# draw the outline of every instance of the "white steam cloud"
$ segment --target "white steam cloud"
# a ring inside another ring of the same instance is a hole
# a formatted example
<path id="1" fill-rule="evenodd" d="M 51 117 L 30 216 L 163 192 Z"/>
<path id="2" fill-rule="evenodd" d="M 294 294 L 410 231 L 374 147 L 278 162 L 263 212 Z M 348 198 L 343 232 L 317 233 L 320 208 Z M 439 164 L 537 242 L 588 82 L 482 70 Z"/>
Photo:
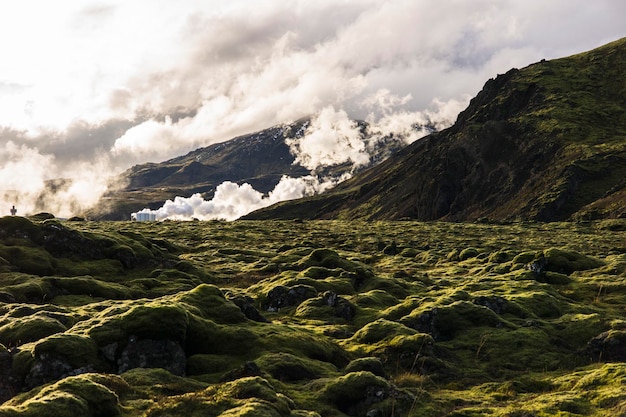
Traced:
<path id="1" fill-rule="evenodd" d="M 96 163 L 79 163 L 62 169 L 56 162 L 53 155 L 41 153 L 37 148 L 30 148 L 23 144 L 19 146 L 9 140 L 4 146 L 1 152 L 4 162 L 0 166 L 0 183 L 4 187 L 0 192 L 0 196 L 2 215 L 9 215 L 11 207 L 16 206 L 19 215 L 28 215 L 43 211 L 51 212 L 60 217 L 69 217 L 76 213 L 80 213 L 96 204 L 111 184 L 108 161 L 103 161 Z"/>
<path id="2" fill-rule="evenodd" d="M 137 214 L 144 213 L 154 214 L 157 220 L 190 220 L 194 219 L 203 220 L 235 220 L 246 214 L 258 209 L 263 208 L 278 202 L 305 197 L 322 191 L 326 188 L 333 185 L 332 181 L 320 181 L 317 177 L 309 176 L 294 178 L 284 175 L 274 189 L 265 196 L 247 183 L 240 185 L 227 181 L 218 186 L 212 199 L 207 201 L 199 194 L 195 194 L 188 198 L 182 197 L 177 197 L 173 200 L 167 200 L 163 206 L 157 210 L 144 209 L 137 213 L 132 213 L 133 217 L 137 218 Z"/>
<path id="3" fill-rule="evenodd" d="M 454 99 L 446 103 L 436 100 L 433 104 L 435 109 L 424 112 L 396 112 L 396 108 L 411 100 L 409 96 L 399 98 L 384 90 L 378 92 L 365 102 L 372 111 L 367 125 L 360 126 L 358 122 L 351 120 L 346 112 L 330 106 L 323 109 L 308 123 L 304 125 L 304 133 L 285 140 L 295 158 L 294 162 L 310 170 L 310 175 L 294 178 L 284 175 L 274 189 L 265 196 L 247 183 L 241 185 L 228 181 L 217 186 L 212 200 L 204 200 L 201 194 L 195 194 L 190 197 L 179 197 L 166 201 L 162 207 L 156 210 L 144 209 L 131 215 L 135 219 L 139 213 L 153 214 L 157 220 L 214 220 L 235 220 L 253 211 L 283 201 L 295 199 L 320 193 L 351 177 L 354 171 L 370 164 L 380 151 L 382 142 L 390 139 L 407 144 L 431 132 L 427 128 L 445 128 L 452 124 L 456 115 L 466 104 Z M 345 164 L 350 168 L 339 177 L 322 176 L 321 171 L 325 168 Z M 377 121 L 374 114 L 383 114 Z"/>

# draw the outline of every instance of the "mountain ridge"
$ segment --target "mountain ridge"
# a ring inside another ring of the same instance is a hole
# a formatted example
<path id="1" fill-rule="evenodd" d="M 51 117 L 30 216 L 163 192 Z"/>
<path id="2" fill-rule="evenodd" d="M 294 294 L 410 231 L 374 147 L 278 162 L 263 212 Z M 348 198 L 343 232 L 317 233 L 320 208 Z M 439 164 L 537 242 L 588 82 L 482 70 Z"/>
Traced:
<path id="1" fill-rule="evenodd" d="M 522 69 L 513 69 L 488 81 L 450 128 L 418 140 L 379 165 L 369 169 L 324 194 L 299 201 L 284 202 L 249 214 L 245 219 L 293 218 L 312 219 L 336 218 L 345 219 L 395 220 L 400 219 L 466 221 L 484 220 L 497 221 L 525 220 L 552 221 L 626 216 L 626 108 L 626 79 L 620 70 L 626 62 L 626 37 L 588 52 L 549 61 L 543 60 Z"/>

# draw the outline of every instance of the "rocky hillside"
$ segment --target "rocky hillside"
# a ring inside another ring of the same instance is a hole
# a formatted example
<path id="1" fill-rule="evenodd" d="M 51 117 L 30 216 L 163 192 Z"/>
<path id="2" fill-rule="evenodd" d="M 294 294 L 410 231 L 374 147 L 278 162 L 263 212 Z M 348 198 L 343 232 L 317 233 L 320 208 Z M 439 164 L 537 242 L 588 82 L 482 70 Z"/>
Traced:
<path id="1" fill-rule="evenodd" d="M 419 140 L 383 163 L 340 185 L 330 192 L 313 198 L 284 203 L 252 214 L 248 218 L 288 218 L 401 219 L 472 221 L 479 219 L 502 221 L 521 219 L 545 221 L 617 217 L 626 216 L 626 72 L 626 38 L 591 51 L 556 60 L 538 62 L 520 70 L 515 69 L 488 81 L 451 128 Z"/>

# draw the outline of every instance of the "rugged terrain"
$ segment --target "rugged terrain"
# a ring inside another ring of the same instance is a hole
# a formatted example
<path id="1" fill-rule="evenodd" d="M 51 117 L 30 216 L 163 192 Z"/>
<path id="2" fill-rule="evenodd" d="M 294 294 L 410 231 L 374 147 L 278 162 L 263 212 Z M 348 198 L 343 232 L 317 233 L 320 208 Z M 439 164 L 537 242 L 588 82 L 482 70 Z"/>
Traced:
<path id="1" fill-rule="evenodd" d="M 0 217 L 0 398 L 0 416 L 405 416 L 617 416 L 626 413 L 626 325 L 623 314 L 626 303 L 626 220 L 574 223 L 514 223 L 503 225 L 446 223 L 309 221 L 163 222 L 157 223 L 60 221 L 43 214 L 35 218 Z"/>
<path id="2" fill-rule="evenodd" d="M 626 216 L 626 85 L 626 38 L 591 51 L 561 59 L 539 62 L 519 70 L 515 69 L 488 81 L 451 128 L 419 140 L 379 165 L 347 181 L 323 195 L 279 204 L 248 216 L 252 219 L 279 218 L 400 219 L 470 221 L 481 219 L 496 221 L 525 220 L 554 221 L 577 219 L 614 218 Z"/>

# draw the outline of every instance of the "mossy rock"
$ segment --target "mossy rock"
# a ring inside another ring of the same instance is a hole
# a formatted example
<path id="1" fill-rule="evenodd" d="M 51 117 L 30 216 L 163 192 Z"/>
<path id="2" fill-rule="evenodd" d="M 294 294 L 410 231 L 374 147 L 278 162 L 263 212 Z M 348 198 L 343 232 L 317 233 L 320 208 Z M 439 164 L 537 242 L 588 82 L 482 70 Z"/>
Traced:
<path id="1" fill-rule="evenodd" d="M 63 417 L 88 416 L 96 417 L 109 416 L 113 417 L 122 415 L 122 409 L 119 398 L 124 393 L 129 390 L 129 386 L 119 377 L 113 375 L 86 374 L 77 376 L 71 376 L 38 390 L 34 390 L 29 393 L 19 395 L 0 406 L 0 416 Z"/>
<path id="2" fill-rule="evenodd" d="M 487 307 L 477 305 L 468 301 L 456 301 L 450 304 L 438 306 L 414 312 L 400 320 L 401 323 L 422 333 L 426 333 L 430 334 L 437 340 L 445 340 L 453 338 L 457 333 L 472 327 L 479 326 L 495 327 L 502 325 L 503 321 L 500 317 Z"/>
<path id="3" fill-rule="evenodd" d="M 38 342 L 34 346 L 33 354 L 36 360 L 45 360 L 52 357 L 65 359 L 68 364 L 74 368 L 78 368 L 98 363 L 98 347 L 93 339 L 88 337 L 72 334 L 63 333 L 50 336 Z"/>
<path id="4" fill-rule="evenodd" d="M 11 294 L 17 302 L 41 303 L 52 299 L 55 294 L 54 289 L 50 283 L 45 281 L 38 277 L 33 277 L 25 276 L 24 279 L 19 279 L 17 284 L 4 286 L 5 291 Z"/>
<path id="5" fill-rule="evenodd" d="M 41 276 L 54 274 L 58 265 L 57 260 L 46 251 L 38 247 L 22 246 L 8 246 L 0 245 L 0 256 L 6 259 L 10 259 L 11 264 L 17 271 L 29 274 L 37 275 Z"/>
<path id="6" fill-rule="evenodd" d="M 333 405 L 344 413 L 353 416 L 358 416 L 365 415 L 372 406 L 374 404 L 384 401 L 390 394 L 391 388 L 390 384 L 386 380 L 367 371 L 360 371 L 358 372 L 353 372 L 329 381 L 322 391 L 321 398 L 325 401 Z"/>
<path id="7" fill-rule="evenodd" d="M 62 333 L 68 328 L 57 320 L 53 318 L 42 315 L 37 316 L 14 318 L 8 323 L 0 327 L 0 342 L 6 345 L 14 346 L 36 341 L 43 338 L 58 333 Z"/>
<path id="8" fill-rule="evenodd" d="M 156 340 L 167 339 L 182 343 L 185 341 L 189 319 L 189 315 L 185 309 L 175 303 L 164 301 L 138 302 L 112 307 L 104 310 L 92 319 L 81 323 L 75 331 L 83 331 L 96 341 L 100 347 L 114 343 L 126 343 L 129 336 L 133 335 L 143 339 L 152 339 Z"/>
<path id="9" fill-rule="evenodd" d="M 536 291 L 526 291 L 518 294 L 508 295 L 506 298 L 519 306 L 530 316 L 542 318 L 555 318 L 561 316 L 562 312 L 561 302 L 554 296 L 545 292 L 534 290 Z"/>
<path id="10" fill-rule="evenodd" d="M 367 308 L 371 308 L 379 310 L 399 304 L 399 299 L 385 291 L 379 289 L 375 289 L 364 292 L 359 293 L 352 298 L 352 302 L 356 304 L 357 306 Z"/>
<path id="11" fill-rule="evenodd" d="M 319 297 L 307 299 L 300 304 L 293 315 L 297 317 L 324 321 L 328 323 L 335 323 L 339 321 L 351 321 L 354 317 L 356 313 L 356 309 L 352 303 L 346 299 L 330 292 L 326 292 L 325 294 Z"/>
<path id="12" fill-rule="evenodd" d="M 510 251 L 502 250 L 498 251 L 496 251 L 489 254 L 488 258 L 487 258 L 489 262 L 494 263 L 500 264 L 513 260 L 514 256 Z"/>
<path id="13" fill-rule="evenodd" d="M 322 267 L 330 270 L 337 269 L 342 269 L 346 271 L 355 273 L 355 287 L 358 287 L 364 281 L 373 276 L 373 273 L 364 265 L 358 262 L 351 261 L 341 257 L 337 252 L 331 249 L 323 248 L 325 249 L 315 249 L 306 256 L 299 260 L 297 264 L 300 270 L 304 270 L 310 267 Z"/>
<path id="14" fill-rule="evenodd" d="M 328 337 L 300 329 L 296 329 L 289 326 L 281 326 L 277 328 L 276 326 L 261 325 L 263 330 L 258 332 L 259 339 L 257 351 L 278 352 L 288 353 L 295 356 L 308 358 L 332 364 L 337 368 L 343 368 L 349 361 L 349 355 L 338 343 Z"/>
<path id="15" fill-rule="evenodd" d="M 276 353 L 269 353 L 260 357 L 255 361 L 262 371 L 266 372 L 276 379 L 285 382 L 291 382 L 315 379 L 322 377 L 328 377 L 337 374 L 337 368 L 326 362 L 318 361 L 307 358 L 303 358 L 282 352 Z"/>
<path id="16" fill-rule="evenodd" d="M 450 350 L 461 349 L 460 346 L 467 345 L 471 346 L 471 351 L 467 353 L 489 363 L 488 371 L 494 376 L 505 375 L 509 372 L 517 372 L 527 370 L 538 371 L 555 370 L 562 366 L 571 366 L 571 358 L 552 346 L 552 340 L 545 330 L 535 326 L 528 326 L 514 329 L 495 329 L 490 331 L 482 329 L 467 333 L 464 337 L 451 341 L 449 346 Z"/>
<path id="17" fill-rule="evenodd" d="M 398 335 L 410 335 L 417 334 L 417 331 L 399 323 L 381 318 L 367 324 L 360 329 L 352 336 L 351 341 L 363 344 L 374 344 L 387 339 L 390 339 Z"/>
<path id="18" fill-rule="evenodd" d="M 185 351 L 188 356 L 198 354 L 214 354 L 243 355 L 249 352 L 250 346 L 254 346 L 258 342 L 259 336 L 249 328 L 232 325 L 218 324 L 210 320 L 191 314 L 186 329 L 186 336 Z"/>
<path id="19" fill-rule="evenodd" d="M 459 253 L 458 257 L 459 261 L 462 261 L 477 257 L 480 253 L 480 251 L 476 248 L 470 247 L 464 249 Z"/>
<path id="20" fill-rule="evenodd" d="M 523 264 L 525 265 L 531 262 L 536 259 L 539 253 L 535 251 L 526 251 L 518 254 L 513 257 L 512 262 L 515 264 Z"/>
<path id="21" fill-rule="evenodd" d="M 233 324 L 246 322 L 247 320 L 241 309 L 231 301 L 227 300 L 221 290 L 217 286 L 206 284 L 202 284 L 189 291 L 180 294 L 173 298 L 173 301 L 184 303 L 196 308 L 200 317 L 209 318 L 217 323 L 228 324 Z"/>
<path id="22" fill-rule="evenodd" d="M 350 362 L 346 367 L 344 371 L 348 373 L 364 371 L 370 372 L 377 376 L 384 378 L 387 376 L 382 361 L 377 357 L 361 357 L 363 358 L 358 358 Z"/>
<path id="23" fill-rule="evenodd" d="M 218 374 L 222 374 L 229 369 L 231 369 L 238 365 L 241 361 L 239 359 L 223 354 L 196 354 L 191 356 L 187 360 L 187 365 L 186 369 L 188 375 Z"/>
<path id="24" fill-rule="evenodd" d="M 13 238 L 29 240 L 37 244 L 42 241 L 42 234 L 40 226 L 34 223 L 25 217 L 17 216 L 6 216 L 0 218 L 0 238 Z"/>
<path id="25" fill-rule="evenodd" d="M 551 248 L 545 251 L 544 251 L 546 262 L 546 269 L 550 271 L 566 274 L 568 275 L 576 271 L 581 271 L 598 268 L 603 266 L 603 262 L 597 259 L 579 253 L 575 251 L 555 248 Z"/>
<path id="26" fill-rule="evenodd" d="M 42 282 L 50 284 L 54 289 L 64 294 L 79 295 L 89 295 L 90 297 L 108 299 L 127 299 L 132 297 L 131 291 L 126 287 L 120 284 L 102 281 L 89 276 L 84 276 L 80 277 L 46 277 L 42 279 Z"/>
<path id="27" fill-rule="evenodd" d="M 183 416 L 197 417 L 206 416 L 230 416 L 291 417 L 294 404 L 289 398 L 276 392 L 273 386 L 265 379 L 258 377 L 246 377 L 234 381 L 211 387 L 201 391 L 180 396 L 174 401 L 164 401 L 153 406 L 144 414 L 148 417 Z"/>
<path id="28" fill-rule="evenodd" d="M 199 391 L 206 388 L 207 384 L 196 380 L 175 375 L 164 369 L 158 368 L 135 368 L 121 374 L 121 378 L 136 392 L 149 396 L 160 397 L 170 395 L 179 395 L 191 392 Z"/>

